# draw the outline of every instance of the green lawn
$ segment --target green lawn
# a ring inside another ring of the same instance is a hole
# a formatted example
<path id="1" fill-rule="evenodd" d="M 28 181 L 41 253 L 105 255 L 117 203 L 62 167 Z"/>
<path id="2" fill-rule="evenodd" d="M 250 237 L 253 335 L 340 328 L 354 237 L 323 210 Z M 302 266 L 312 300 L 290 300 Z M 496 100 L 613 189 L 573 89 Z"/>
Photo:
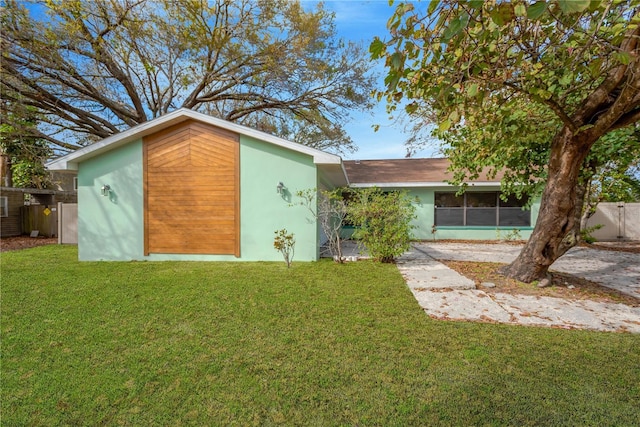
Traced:
<path id="1" fill-rule="evenodd" d="M 295 262 L 289 271 L 282 263 L 225 263 L 77 262 L 76 247 L 51 246 L 1 254 L 2 349 L 1 380 L 2 426 L 107 425 L 415 425 L 637 425 L 640 421 L 640 335 L 621 334 L 431 320 L 420 309 L 394 266 L 362 262 L 340 265 L 327 261 L 312 263 Z"/>

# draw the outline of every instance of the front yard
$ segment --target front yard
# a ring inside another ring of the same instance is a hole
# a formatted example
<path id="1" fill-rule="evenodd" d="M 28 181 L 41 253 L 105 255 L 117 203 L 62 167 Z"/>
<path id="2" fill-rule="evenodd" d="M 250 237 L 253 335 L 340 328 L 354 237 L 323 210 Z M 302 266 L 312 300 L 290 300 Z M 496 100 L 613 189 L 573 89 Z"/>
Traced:
<path id="1" fill-rule="evenodd" d="M 78 263 L 76 247 L 48 246 L 1 254 L 2 348 L 2 425 L 19 425 L 289 425 L 637 425 L 640 396 L 640 336 L 636 335 L 432 320 L 421 311 L 394 265 L 377 265 L 367 261 L 339 265 L 332 262 L 296 263 L 288 270 L 283 263 L 112 263 Z"/>

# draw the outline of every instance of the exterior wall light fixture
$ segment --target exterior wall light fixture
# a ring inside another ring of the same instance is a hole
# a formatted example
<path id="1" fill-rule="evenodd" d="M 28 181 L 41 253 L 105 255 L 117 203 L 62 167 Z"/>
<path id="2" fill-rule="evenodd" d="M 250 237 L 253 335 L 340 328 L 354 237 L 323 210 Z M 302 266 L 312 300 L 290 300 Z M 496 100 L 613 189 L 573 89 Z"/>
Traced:
<path id="1" fill-rule="evenodd" d="M 278 194 L 282 194 L 284 189 L 286 188 L 283 183 L 284 182 L 279 182 L 277 186 L 277 192 Z"/>
<path id="2" fill-rule="evenodd" d="M 101 195 L 106 197 L 110 195 L 111 189 L 109 185 L 103 185 L 101 189 Z"/>

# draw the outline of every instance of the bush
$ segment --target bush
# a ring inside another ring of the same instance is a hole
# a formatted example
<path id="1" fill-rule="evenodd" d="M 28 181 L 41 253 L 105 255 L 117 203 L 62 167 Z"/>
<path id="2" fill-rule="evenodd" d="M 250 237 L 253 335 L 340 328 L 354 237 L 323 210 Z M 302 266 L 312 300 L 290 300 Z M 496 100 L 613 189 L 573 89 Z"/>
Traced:
<path id="1" fill-rule="evenodd" d="M 374 260 L 380 262 L 391 262 L 410 248 L 411 231 L 413 227 L 410 223 L 415 217 L 415 208 L 408 197 L 406 192 L 395 191 L 386 193 L 377 188 L 373 188 L 356 191 L 349 203 L 347 217 L 357 228 L 354 234 L 367 249 Z"/>
<path id="2" fill-rule="evenodd" d="M 290 267 L 293 259 L 294 254 L 295 240 L 293 233 L 288 233 L 286 229 L 276 230 L 273 244 L 275 249 L 279 251 L 283 256 L 283 257 L 288 269 Z"/>

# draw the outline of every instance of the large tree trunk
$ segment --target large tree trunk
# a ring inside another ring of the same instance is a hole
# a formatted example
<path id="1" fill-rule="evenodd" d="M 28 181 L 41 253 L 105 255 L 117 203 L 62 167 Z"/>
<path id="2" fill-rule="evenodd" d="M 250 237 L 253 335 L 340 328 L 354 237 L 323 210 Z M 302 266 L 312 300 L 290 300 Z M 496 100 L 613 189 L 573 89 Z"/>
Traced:
<path id="1" fill-rule="evenodd" d="M 552 141 L 548 169 L 548 180 L 542 196 L 539 216 L 531 237 L 516 260 L 511 264 L 501 269 L 501 273 L 527 283 L 545 278 L 550 265 L 579 241 L 580 220 L 585 193 L 585 183 L 580 181 L 581 166 L 595 141 L 609 131 L 631 125 L 640 119 L 640 54 L 638 46 L 640 39 L 640 26 L 630 26 L 619 46 L 621 52 L 627 52 L 632 60 L 628 63 L 621 62 L 616 66 L 610 69 L 598 87 L 585 99 L 571 117 L 567 116 L 562 117 L 564 126 Z M 634 9 L 633 14 L 637 14 L 639 9 Z"/>
<path id="2" fill-rule="evenodd" d="M 580 241 L 580 221 L 586 188 L 580 181 L 580 168 L 592 144 L 592 141 L 578 140 L 568 128 L 565 128 L 553 139 L 548 171 L 549 177 L 542 196 L 538 219 L 530 238 L 518 257 L 513 263 L 501 269 L 502 274 L 526 283 L 545 278 L 550 265 Z"/>

